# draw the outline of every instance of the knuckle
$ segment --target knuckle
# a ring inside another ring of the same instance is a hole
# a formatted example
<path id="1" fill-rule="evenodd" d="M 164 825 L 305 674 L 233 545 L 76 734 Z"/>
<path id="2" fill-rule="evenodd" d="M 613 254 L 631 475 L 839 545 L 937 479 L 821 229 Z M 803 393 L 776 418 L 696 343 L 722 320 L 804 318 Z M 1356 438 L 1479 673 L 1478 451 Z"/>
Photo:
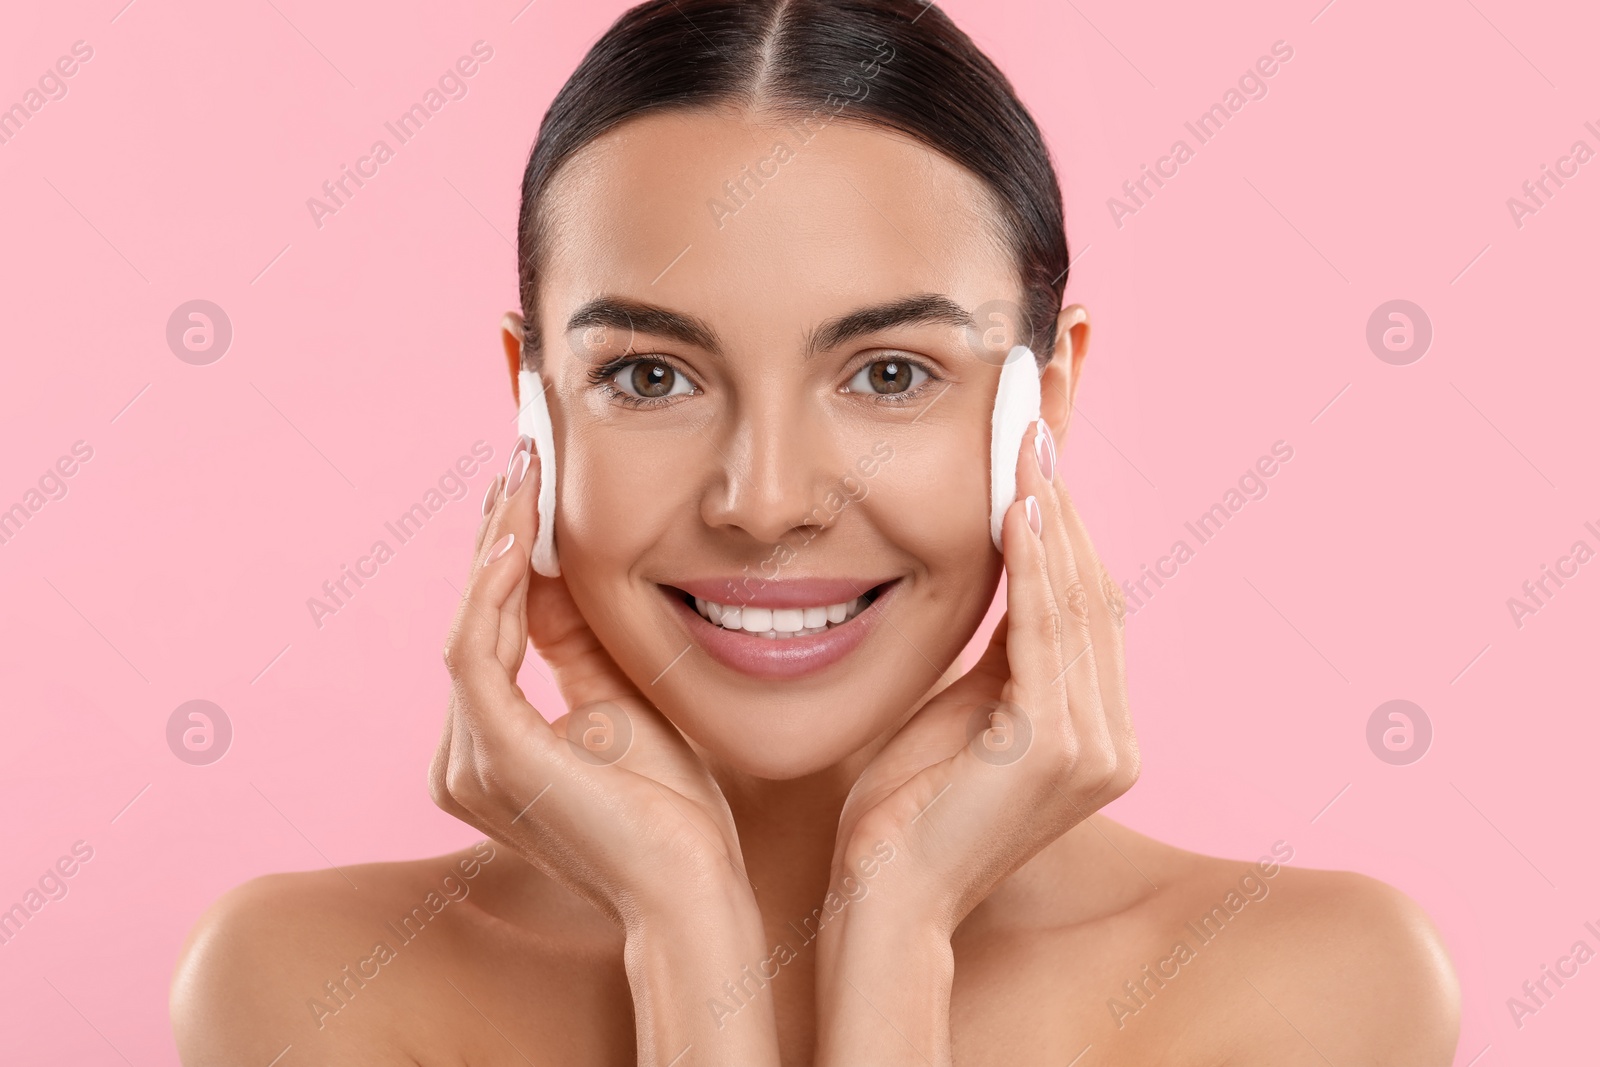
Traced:
<path id="1" fill-rule="evenodd" d="M 1064 624 L 1061 612 L 1055 603 L 1051 601 L 1047 605 L 1037 622 L 1038 632 L 1041 638 L 1055 648 L 1060 648 L 1064 634 Z"/>
<path id="2" fill-rule="evenodd" d="M 1089 760 L 1083 772 L 1086 787 L 1094 794 L 1098 794 L 1108 788 L 1117 780 L 1118 762 L 1114 753 L 1108 750 L 1103 752 L 1098 752 Z"/>
<path id="3" fill-rule="evenodd" d="M 428 783 L 430 797 L 435 805 L 442 810 L 449 812 L 454 809 L 454 803 L 449 791 L 446 779 L 446 774 L 442 766 L 437 761 L 430 770 Z"/>
<path id="4" fill-rule="evenodd" d="M 1062 728 L 1045 732 L 1045 742 L 1051 765 L 1055 767 L 1064 780 L 1075 778 L 1082 754 L 1082 744 L 1068 721 L 1062 724 Z"/>
<path id="5" fill-rule="evenodd" d="M 460 803 L 479 794 L 482 789 L 482 783 L 475 766 L 468 759 L 452 758 L 444 774 L 444 786 L 447 793 L 454 801 Z"/>
<path id="6" fill-rule="evenodd" d="M 1133 787 L 1137 782 L 1142 772 L 1142 757 L 1136 741 L 1130 741 L 1128 750 L 1119 761 L 1118 768 L 1120 792 L 1125 792 Z"/>
<path id="7" fill-rule="evenodd" d="M 871 852 L 884 842 L 893 840 L 898 834 L 900 820 L 896 813 L 889 810 L 887 805 L 879 804 L 862 813 L 850 830 L 845 848 L 845 854 L 851 857 Z"/>
<path id="8" fill-rule="evenodd" d="M 1083 623 L 1087 624 L 1089 617 L 1089 600 L 1088 593 L 1082 582 L 1074 578 L 1063 595 L 1069 610 L 1073 617 Z"/>

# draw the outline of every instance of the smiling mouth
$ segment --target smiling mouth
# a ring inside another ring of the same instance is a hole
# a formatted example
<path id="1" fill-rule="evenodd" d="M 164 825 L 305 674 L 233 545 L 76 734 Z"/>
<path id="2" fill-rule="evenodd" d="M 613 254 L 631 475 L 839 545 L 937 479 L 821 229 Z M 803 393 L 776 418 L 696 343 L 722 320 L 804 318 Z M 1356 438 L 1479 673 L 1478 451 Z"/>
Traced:
<path id="1" fill-rule="evenodd" d="M 735 603 L 725 604 L 699 597 L 672 586 L 663 586 L 709 623 L 726 631 L 779 641 L 815 635 L 845 625 L 862 614 L 873 601 L 899 579 L 895 579 L 870 587 L 863 594 L 842 602 L 804 607 L 773 608 L 757 607 Z"/>

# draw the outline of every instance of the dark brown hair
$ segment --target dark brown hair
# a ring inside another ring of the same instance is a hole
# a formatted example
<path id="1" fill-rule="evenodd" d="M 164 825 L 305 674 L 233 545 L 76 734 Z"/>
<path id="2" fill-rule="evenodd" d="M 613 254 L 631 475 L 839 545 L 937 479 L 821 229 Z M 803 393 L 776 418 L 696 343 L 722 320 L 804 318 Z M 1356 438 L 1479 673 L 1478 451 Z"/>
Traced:
<path id="1" fill-rule="evenodd" d="M 523 356 L 532 370 L 542 363 L 536 316 L 542 194 L 564 162 L 593 139 L 632 118 L 654 111 L 728 105 L 754 106 L 782 114 L 841 114 L 845 121 L 891 128 L 924 143 L 975 173 L 993 193 L 1017 261 L 1024 297 L 1021 322 L 1008 324 L 1044 363 L 1049 359 L 1069 267 L 1060 189 L 1041 133 L 1002 73 L 938 7 L 915 0 L 647 0 L 623 14 L 594 44 L 549 106 L 524 173 L 518 229 L 519 295 L 528 329 Z"/>

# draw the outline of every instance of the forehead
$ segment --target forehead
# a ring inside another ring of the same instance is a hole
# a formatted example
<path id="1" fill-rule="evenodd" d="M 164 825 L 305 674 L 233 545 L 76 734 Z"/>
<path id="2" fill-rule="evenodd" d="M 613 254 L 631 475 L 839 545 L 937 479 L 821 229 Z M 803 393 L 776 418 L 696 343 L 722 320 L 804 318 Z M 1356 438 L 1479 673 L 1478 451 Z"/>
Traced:
<path id="1" fill-rule="evenodd" d="M 707 109 L 661 113 L 634 119 L 596 139 L 568 160 L 546 191 L 540 312 L 547 322 L 602 294 L 618 294 L 692 310 L 717 321 L 719 330 L 748 341 L 792 339 L 797 330 L 838 310 L 913 293 L 946 293 L 969 310 L 987 301 L 1018 299 L 1017 267 L 991 193 L 979 177 L 937 152 L 898 132 L 836 120 L 824 125 L 735 110 Z"/>

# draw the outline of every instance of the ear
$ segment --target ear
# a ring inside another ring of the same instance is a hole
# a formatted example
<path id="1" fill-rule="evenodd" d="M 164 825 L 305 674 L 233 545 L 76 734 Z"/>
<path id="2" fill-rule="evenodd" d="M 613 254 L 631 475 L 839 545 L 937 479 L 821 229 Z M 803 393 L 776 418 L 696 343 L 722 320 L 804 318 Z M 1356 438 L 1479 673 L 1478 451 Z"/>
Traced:
<path id="1" fill-rule="evenodd" d="M 1061 311 L 1057 320 L 1055 347 L 1041 378 L 1041 415 L 1051 430 L 1059 454 L 1067 434 L 1076 393 L 1081 380 L 1082 368 L 1087 354 L 1090 330 L 1088 311 L 1080 304 L 1072 304 Z"/>
<path id="2" fill-rule="evenodd" d="M 522 351 L 525 334 L 524 321 L 520 313 L 512 311 L 506 313 L 501 320 L 501 338 L 507 361 L 513 394 L 519 409 L 521 401 L 518 395 L 518 375 L 522 362 Z"/>

